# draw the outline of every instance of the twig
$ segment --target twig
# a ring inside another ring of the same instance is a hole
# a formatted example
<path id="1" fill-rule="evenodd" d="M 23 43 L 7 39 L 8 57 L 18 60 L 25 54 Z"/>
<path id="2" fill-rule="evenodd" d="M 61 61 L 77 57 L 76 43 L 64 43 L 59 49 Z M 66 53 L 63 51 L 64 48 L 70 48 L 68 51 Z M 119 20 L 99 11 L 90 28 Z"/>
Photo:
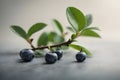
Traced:
<path id="1" fill-rule="evenodd" d="M 38 50 L 47 48 L 51 47 L 50 48 L 56 47 L 60 47 L 64 45 L 65 46 L 69 46 L 69 43 L 70 45 L 73 41 L 69 39 L 68 41 L 58 44 L 49 46 L 43 46 L 36 48 L 32 48 L 32 50 Z"/>
<path id="2" fill-rule="evenodd" d="M 32 49 L 35 49 L 34 45 L 32 44 L 33 40 L 34 39 L 30 39 L 26 41 L 30 44 L 30 45 Z"/>

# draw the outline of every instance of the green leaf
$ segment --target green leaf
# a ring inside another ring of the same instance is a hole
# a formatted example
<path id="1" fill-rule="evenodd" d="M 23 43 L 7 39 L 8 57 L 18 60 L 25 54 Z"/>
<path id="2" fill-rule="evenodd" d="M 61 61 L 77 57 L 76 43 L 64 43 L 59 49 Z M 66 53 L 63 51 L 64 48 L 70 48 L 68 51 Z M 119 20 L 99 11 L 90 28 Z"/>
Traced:
<path id="1" fill-rule="evenodd" d="M 61 24 L 58 20 L 54 19 L 53 18 L 53 22 L 61 34 L 63 33 L 63 28 Z"/>
<path id="2" fill-rule="evenodd" d="M 80 36 L 84 36 L 93 37 L 101 38 L 99 34 L 94 31 L 93 31 L 90 29 L 85 29 L 87 30 L 83 30 L 80 34 Z"/>
<path id="3" fill-rule="evenodd" d="M 23 30 L 20 26 L 13 25 L 10 27 L 12 31 L 18 35 L 26 40 L 27 40 L 27 36 L 25 30 L 24 32 L 24 28 Z"/>
<path id="4" fill-rule="evenodd" d="M 73 40 L 77 37 L 76 34 L 72 34 L 71 37 L 72 41 Z"/>
<path id="5" fill-rule="evenodd" d="M 48 34 L 45 32 L 43 32 L 40 36 L 37 42 L 37 46 L 41 46 L 49 44 L 48 43 Z"/>
<path id="6" fill-rule="evenodd" d="M 86 17 L 86 22 L 87 20 L 86 26 L 90 26 L 92 22 L 92 15 L 90 14 L 88 14 L 84 17 Z"/>
<path id="7" fill-rule="evenodd" d="M 50 32 L 48 36 L 50 42 L 54 42 L 54 37 L 58 34 L 55 32 Z"/>
<path id="8" fill-rule="evenodd" d="M 62 36 L 58 35 L 55 35 L 54 38 L 54 43 L 57 43 L 55 44 L 60 43 L 65 41 L 65 40 Z"/>
<path id="9" fill-rule="evenodd" d="M 56 43 L 60 43 L 65 41 L 63 37 L 60 35 L 59 35 L 55 32 L 50 32 L 48 36 L 50 42 Z"/>
<path id="10" fill-rule="evenodd" d="M 96 30 L 100 31 L 101 30 L 97 27 L 88 27 L 83 30 L 87 30 L 86 29 Z"/>
<path id="11" fill-rule="evenodd" d="M 74 7 L 68 7 L 66 11 L 68 22 L 72 25 L 73 29 L 77 32 L 82 30 L 86 25 L 86 20 L 84 14 L 78 9 Z"/>
<path id="12" fill-rule="evenodd" d="M 30 29 L 28 31 L 27 36 L 29 39 L 32 35 L 33 34 L 39 31 L 40 30 L 41 30 L 47 26 L 45 23 L 37 23 L 33 25 L 32 25 Z"/>
<path id="13" fill-rule="evenodd" d="M 66 28 L 72 32 L 75 32 L 73 28 L 71 27 L 68 27 Z"/>
<path id="14" fill-rule="evenodd" d="M 82 47 L 82 51 L 86 53 L 86 55 L 91 56 L 92 55 L 91 52 L 84 47 L 79 45 L 72 44 L 68 45 L 72 48 L 77 50 L 80 51 Z"/>

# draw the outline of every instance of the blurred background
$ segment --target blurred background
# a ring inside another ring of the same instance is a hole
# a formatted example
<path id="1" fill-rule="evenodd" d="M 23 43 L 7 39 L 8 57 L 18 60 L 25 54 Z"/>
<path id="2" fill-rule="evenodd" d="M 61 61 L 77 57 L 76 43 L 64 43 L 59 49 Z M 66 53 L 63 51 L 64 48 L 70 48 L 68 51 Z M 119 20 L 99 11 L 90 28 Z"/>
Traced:
<path id="1" fill-rule="evenodd" d="M 98 39 L 84 38 L 80 39 L 82 43 L 80 43 L 86 45 L 90 45 L 86 43 L 92 43 L 96 44 L 96 45 L 102 41 L 104 41 L 105 44 L 108 44 L 105 42 L 120 42 L 120 35 L 119 37 L 120 31 L 120 9 L 120 4 L 119 6 L 120 1 L 118 0 L 0 0 L 0 52 L 15 51 L 15 50 L 18 51 L 18 49 L 21 49 L 29 46 L 24 40 L 12 32 L 11 32 L 9 27 L 12 25 L 18 25 L 22 27 L 27 31 L 29 28 L 29 27 L 38 22 L 43 22 L 48 24 L 47 28 L 41 31 L 45 31 L 52 30 L 54 29 L 51 24 L 51 20 L 54 18 L 58 19 L 62 24 L 64 27 L 64 28 L 69 25 L 67 20 L 66 17 L 66 8 L 70 6 L 73 6 L 79 9 L 85 14 L 89 14 L 89 13 L 93 15 L 93 22 L 91 26 L 96 26 L 100 28 L 102 32 L 98 32 L 101 34 L 102 38 L 103 39 Z M 33 38 L 37 39 L 37 38 L 41 32 L 34 34 L 33 37 Z M 34 43 L 35 45 L 35 40 Z"/>

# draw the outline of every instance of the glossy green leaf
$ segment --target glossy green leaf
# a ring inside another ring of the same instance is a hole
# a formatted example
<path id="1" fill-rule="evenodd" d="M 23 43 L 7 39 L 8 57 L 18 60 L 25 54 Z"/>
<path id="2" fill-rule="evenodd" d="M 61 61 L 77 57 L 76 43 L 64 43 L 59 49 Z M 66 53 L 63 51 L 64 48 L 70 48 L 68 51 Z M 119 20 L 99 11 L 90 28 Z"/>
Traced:
<path id="1" fill-rule="evenodd" d="M 82 48 L 82 51 L 86 53 L 86 55 L 91 56 L 92 55 L 90 51 L 84 47 L 79 45 L 71 44 L 69 46 L 74 49 L 78 50 L 79 52 Z"/>
<path id="2" fill-rule="evenodd" d="M 25 30 L 24 32 L 24 28 L 23 30 L 20 26 L 13 25 L 10 27 L 12 31 L 18 35 L 26 40 L 27 40 L 27 36 Z"/>
<path id="3" fill-rule="evenodd" d="M 65 41 L 63 37 L 59 35 L 55 35 L 54 38 L 54 43 L 57 43 L 55 44 L 60 43 Z"/>
<path id="4" fill-rule="evenodd" d="M 62 35 L 63 32 L 63 28 L 61 24 L 58 20 L 54 19 L 53 18 L 53 23 L 54 23 L 56 28 L 57 28 Z"/>
<path id="5" fill-rule="evenodd" d="M 83 30 L 80 34 L 80 36 L 83 36 L 94 37 L 100 38 L 100 35 L 94 31 L 93 31 L 90 29 L 85 29 L 87 30 Z"/>
<path id="6" fill-rule="evenodd" d="M 45 23 L 37 23 L 33 25 L 32 26 L 28 31 L 27 36 L 28 38 L 32 36 L 32 34 L 33 34 L 39 31 L 40 30 L 41 30 L 47 26 Z"/>
<path id="7" fill-rule="evenodd" d="M 50 32 L 48 36 L 50 42 L 54 42 L 54 37 L 58 34 L 55 32 Z"/>
<path id="8" fill-rule="evenodd" d="M 84 17 L 86 17 L 86 22 L 87 20 L 86 26 L 90 26 L 92 22 L 92 15 L 90 14 L 88 14 Z"/>
<path id="9" fill-rule="evenodd" d="M 71 27 L 68 27 L 66 28 L 72 32 L 75 32 L 73 28 Z"/>
<path id="10" fill-rule="evenodd" d="M 84 14 L 78 9 L 74 7 L 68 7 L 66 11 L 68 22 L 72 25 L 73 29 L 77 32 L 82 30 L 86 25 L 86 20 Z"/>
<path id="11" fill-rule="evenodd" d="M 43 46 L 48 44 L 48 34 L 45 32 L 43 32 L 40 36 L 37 42 L 37 46 Z"/>

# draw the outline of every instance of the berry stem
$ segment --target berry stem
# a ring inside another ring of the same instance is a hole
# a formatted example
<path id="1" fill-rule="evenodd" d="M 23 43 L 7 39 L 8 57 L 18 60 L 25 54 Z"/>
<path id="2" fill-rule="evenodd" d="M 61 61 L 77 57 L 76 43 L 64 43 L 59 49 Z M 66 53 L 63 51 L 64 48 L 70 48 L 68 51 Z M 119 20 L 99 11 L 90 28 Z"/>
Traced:
<path id="1" fill-rule="evenodd" d="M 82 48 L 81 47 L 80 52 L 82 52 Z"/>
<path id="2" fill-rule="evenodd" d="M 70 45 L 73 41 L 69 39 L 68 41 L 58 44 L 47 46 L 42 46 L 37 48 L 33 47 L 32 50 L 36 50 L 48 48 L 50 47 L 51 48 L 56 47 L 60 47 L 64 45 L 65 46 L 69 46 L 69 43 Z M 32 46 L 31 45 L 31 47 L 32 47 Z"/>

